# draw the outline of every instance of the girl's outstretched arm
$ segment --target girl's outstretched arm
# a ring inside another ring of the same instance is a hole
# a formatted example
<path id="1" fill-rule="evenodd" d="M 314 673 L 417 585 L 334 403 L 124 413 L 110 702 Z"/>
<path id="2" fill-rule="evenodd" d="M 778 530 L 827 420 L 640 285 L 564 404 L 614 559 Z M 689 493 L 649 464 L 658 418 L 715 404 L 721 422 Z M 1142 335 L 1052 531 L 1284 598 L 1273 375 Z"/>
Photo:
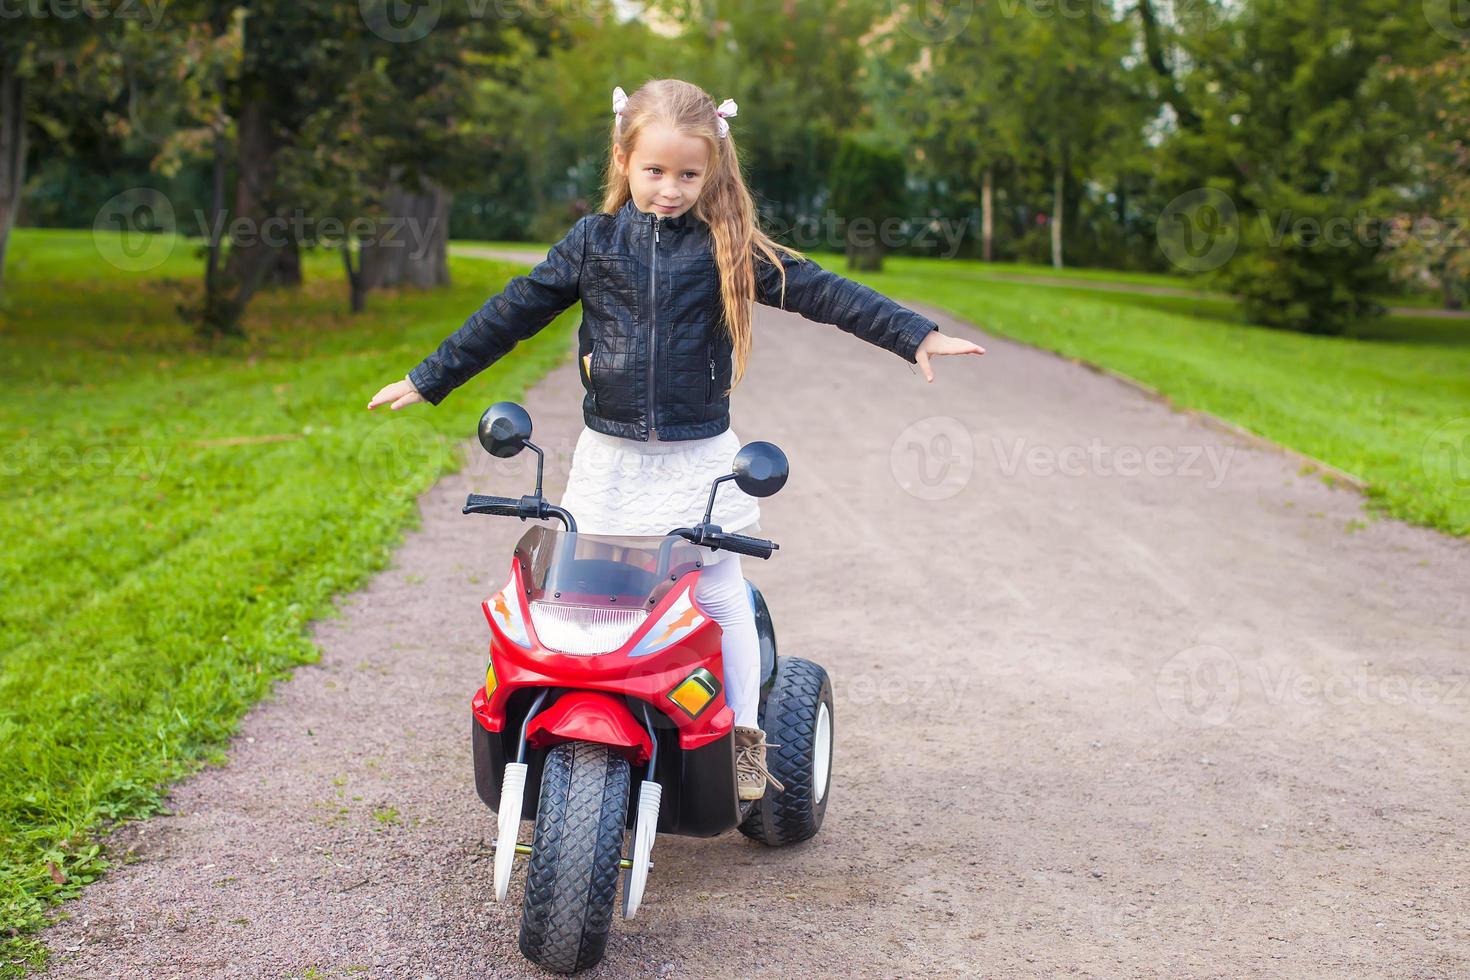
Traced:
<path id="1" fill-rule="evenodd" d="M 762 304 L 797 313 L 810 320 L 831 324 L 868 342 L 897 354 L 911 363 L 918 363 L 916 354 L 927 337 L 938 330 L 938 325 L 931 320 L 899 304 L 869 287 L 824 269 L 811 258 L 798 259 L 779 252 L 785 272 L 785 289 L 783 298 L 781 272 L 761 255 L 756 255 L 756 299 Z M 931 347 L 929 353 L 941 353 Z"/>
<path id="2" fill-rule="evenodd" d="M 517 343 L 534 335 L 579 299 L 581 270 L 588 224 L 596 215 L 585 215 L 529 274 L 514 277 L 501 292 L 491 298 L 433 352 L 409 372 L 408 379 L 421 398 L 436 406 L 454 389 L 508 353 Z"/>

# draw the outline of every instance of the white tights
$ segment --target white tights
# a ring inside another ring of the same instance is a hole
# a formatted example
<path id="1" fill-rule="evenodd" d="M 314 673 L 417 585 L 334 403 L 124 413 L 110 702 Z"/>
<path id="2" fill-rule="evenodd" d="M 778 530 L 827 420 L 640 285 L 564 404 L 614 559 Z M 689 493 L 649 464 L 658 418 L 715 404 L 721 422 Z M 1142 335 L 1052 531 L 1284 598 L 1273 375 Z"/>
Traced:
<path id="1" fill-rule="evenodd" d="M 723 629 L 722 646 L 726 701 L 734 713 L 736 725 L 754 728 L 758 726 L 760 651 L 754 616 L 741 567 L 739 554 L 728 553 L 718 561 L 702 567 L 693 596 L 700 605 Z"/>

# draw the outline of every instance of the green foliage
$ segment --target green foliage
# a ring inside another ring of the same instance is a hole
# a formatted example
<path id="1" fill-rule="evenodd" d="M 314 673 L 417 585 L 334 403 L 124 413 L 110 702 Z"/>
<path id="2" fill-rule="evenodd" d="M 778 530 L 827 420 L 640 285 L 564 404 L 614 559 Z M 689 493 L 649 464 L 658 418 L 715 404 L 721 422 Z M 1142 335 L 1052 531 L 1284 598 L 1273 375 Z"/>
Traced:
<path id="1" fill-rule="evenodd" d="M 848 268 L 881 269 L 882 245 L 877 234 L 879 226 L 890 218 L 903 218 L 907 209 L 907 203 L 904 156 L 902 152 L 868 137 L 849 135 L 842 140 L 833 167 L 830 183 L 831 208 L 847 227 Z"/>
<path id="2" fill-rule="evenodd" d="M 1311 4 L 1293 0 L 1256 0 L 1217 12 L 1216 22 L 1180 37 L 1195 67 L 1183 79 L 1198 125 L 1180 129 L 1167 147 L 1168 171 L 1183 189 L 1212 186 L 1231 198 L 1239 218 L 1238 252 L 1215 273 L 1219 284 L 1242 298 L 1253 321 L 1313 333 L 1340 333 L 1351 324 L 1379 312 L 1371 297 L 1385 290 L 1386 275 L 1380 263 L 1381 227 L 1397 210 L 1398 186 L 1412 179 L 1409 135 L 1425 123 L 1412 88 L 1391 70 L 1394 63 L 1421 64 L 1449 42 L 1405 15 L 1398 0 L 1369 0 L 1348 4 Z"/>
<path id="3" fill-rule="evenodd" d="M 305 284 L 297 294 L 265 294 L 251 311 L 249 339 L 230 351 L 201 351 L 172 313 L 179 296 L 197 290 L 187 249 L 178 249 L 153 279 L 130 276 L 100 262 L 88 234 L 19 231 L 12 293 L 0 324 L 0 375 L 14 396 L 0 405 L 0 463 L 5 467 L 0 626 L 0 918 L 15 934 L 0 951 L 6 960 L 32 947 L 20 935 L 41 925 L 47 908 L 102 873 L 108 859 L 93 836 L 110 821 L 139 818 L 163 806 L 166 784 L 219 757 L 243 713 L 296 665 L 318 659 L 305 627 L 386 562 L 416 514 L 415 497 L 457 466 L 484 403 L 516 397 L 565 356 L 570 313 L 435 408 L 366 412 L 366 400 L 383 382 L 400 376 L 478 306 L 510 268 L 481 262 L 459 264 L 455 289 L 386 296 L 379 311 L 354 319 L 342 312 L 335 256 L 308 256 Z"/>

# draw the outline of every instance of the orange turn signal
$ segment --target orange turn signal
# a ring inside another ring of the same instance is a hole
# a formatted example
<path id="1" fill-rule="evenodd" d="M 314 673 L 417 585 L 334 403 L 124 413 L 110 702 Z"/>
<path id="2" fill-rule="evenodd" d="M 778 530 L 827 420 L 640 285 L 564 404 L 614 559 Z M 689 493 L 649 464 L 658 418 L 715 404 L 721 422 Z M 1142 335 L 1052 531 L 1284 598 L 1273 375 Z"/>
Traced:
<path id="1" fill-rule="evenodd" d="M 696 669 L 668 693 L 668 698 L 692 718 L 697 717 L 721 691 L 720 681 L 709 671 L 702 667 Z"/>

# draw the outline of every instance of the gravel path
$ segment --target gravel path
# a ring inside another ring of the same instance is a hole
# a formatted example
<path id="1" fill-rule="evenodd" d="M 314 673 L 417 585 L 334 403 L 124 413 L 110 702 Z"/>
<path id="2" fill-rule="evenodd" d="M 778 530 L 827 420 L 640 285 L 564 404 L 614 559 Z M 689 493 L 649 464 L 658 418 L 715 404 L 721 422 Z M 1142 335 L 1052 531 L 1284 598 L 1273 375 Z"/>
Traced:
<path id="1" fill-rule="evenodd" d="M 835 677 L 837 738 L 830 810 L 820 836 L 792 850 L 768 850 L 732 832 L 713 841 L 662 837 L 640 918 L 618 921 L 599 976 L 1238 976 L 1242 975 L 1462 977 L 1470 972 L 1469 603 L 1470 551 L 1463 542 L 1388 520 L 1360 525 L 1360 497 L 1299 474 L 1300 462 L 1171 410 L 1110 377 L 979 332 L 987 357 L 940 361 L 933 386 L 902 361 L 830 328 L 760 308 L 755 361 L 734 402 L 737 434 L 783 445 L 793 464 L 787 489 L 763 503 L 763 527 L 782 551 L 745 567 L 769 599 L 783 652 L 822 661 Z M 424 520 L 388 569 L 314 630 L 324 654 L 246 718 L 225 766 L 176 787 L 172 814 L 119 830 L 112 849 L 132 857 L 66 908 L 71 918 L 48 932 L 54 977 L 290 976 L 449 977 L 533 975 L 515 947 L 519 900 L 494 904 L 490 886 L 493 819 L 472 790 L 468 700 L 480 680 L 488 634 L 477 603 L 504 580 L 519 522 L 459 515 L 466 490 L 515 495 L 530 488 L 531 460 L 493 461 L 476 449 L 466 472 L 443 479 L 420 500 Z M 577 369 L 570 359 L 527 397 L 556 500 L 580 425 Z M 484 406 L 458 393 L 441 407 L 408 410 L 461 414 L 468 434 Z M 929 309 L 949 333 L 973 330 Z"/>

